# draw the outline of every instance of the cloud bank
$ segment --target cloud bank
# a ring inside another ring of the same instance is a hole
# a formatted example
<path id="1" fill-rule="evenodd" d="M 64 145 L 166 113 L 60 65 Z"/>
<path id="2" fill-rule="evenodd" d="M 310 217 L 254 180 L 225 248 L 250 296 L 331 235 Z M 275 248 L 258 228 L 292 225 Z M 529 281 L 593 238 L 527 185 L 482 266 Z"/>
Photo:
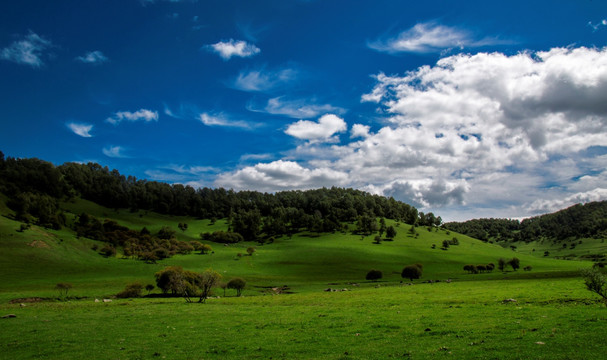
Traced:
<path id="1" fill-rule="evenodd" d="M 394 197 L 430 210 L 449 205 L 454 209 L 452 213 L 441 212 L 444 218 L 465 218 L 471 208 L 505 209 L 512 213 L 500 216 L 526 216 L 587 199 L 607 199 L 604 188 L 607 175 L 607 58 L 607 49 L 580 48 L 558 48 L 535 53 L 525 52 L 509 56 L 501 53 L 460 54 L 441 59 L 433 66 L 424 66 L 400 76 L 377 74 L 374 89 L 361 97 L 362 101 L 376 104 L 387 125 L 373 132 L 368 125 L 358 124 L 351 125 L 349 143 L 342 143 L 333 135 L 349 129 L 344 120 L 334 115 L 326 115 L 317 121 L 300 120 L 288 126 L 286 133 L 308 142 L 288 153 L 290 159 L 306 159 L 304 163 L 281 161 L 247 167 L 218 177 L 216 185 L 241 189 L 256 188 L 271 191 L 285 189 L 288 182 L 298 188 L 327 184 L 320 179 L 334 179 L 333 185 L 351 186 Z"/>

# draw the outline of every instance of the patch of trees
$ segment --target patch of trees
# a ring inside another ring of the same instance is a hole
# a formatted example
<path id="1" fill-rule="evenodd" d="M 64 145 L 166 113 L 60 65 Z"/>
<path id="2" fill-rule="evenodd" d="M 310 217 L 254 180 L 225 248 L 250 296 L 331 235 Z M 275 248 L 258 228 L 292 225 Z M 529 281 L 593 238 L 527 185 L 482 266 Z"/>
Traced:
<path id="1" fill-rule="evenodd" d="M 382 217 L 414 224 L 437 226 L 442 220 L 432 214 L 419 213 L 414 207 L 391 198 L 371 194 L 357 190 L 332 187 L 305 191 L 286 191 L 272 194 L 249 191 L 236 192 L 232 190 L 203 188 L 198 189 L 188 186 L 136 179 L 95 163 L 82 164 L 68 163 L 59 166 L 37 159 L 4 158 L 3 153 L 0 157 L 0 191 L 12 199 L 11 205 L 20 215 L 41 218 L 40 223 L 62 226 L 59 206 L 47 206 L 48 212 L 36 210 L 42 206 L 18 207 L 28 203 L 20 197 L 35 197 L 32 202 L 42 202 L 79 197 L 113 209 L 127 208 L 134 212 L 140 210 L 149 210 L 164 214 L 213 219 L 227 218 L 231 221 L 232 231 L 240 233 L 245 240 L 259 240 L 262 233 L 267 237 L 297 233 L 304 229 L 311 232 L 330 232 L 343 230 L 342 222 L 358 222 L 362 216 L 364 224 L 359 231 L 365 233 L 376 231 L 367 219 Z M 180 228 L 184 232 L 188 228 L 184 223 Z M 59 217 L 54 222 L 53 216 Z"/>
<path id="2" fill-rule="evenodd" d="M 448 229 L 485 241 L 491 240 L 500 241 L 519 241 L 530 242 L 536 240 L 546 239 L 558 242 L 585 237 L 594 238 L 607 237 L 607 201 L 602 201 L 575 205 L 557 212 L 529 218 L 522 221 L 505 219 L 477 219 L 464 222 L 451 222 L 444 225 Z"/>
<path id="3" fill-rule="evenodd" d="M 225 284 L 221 282 L 222 276 L 217 272 L 211 269 L 207 269 L 201 273 L 185 270 L 181 267 L 177 266 L 170 266 L 158 271 L 155 275 L 157 287 L 165 294 L 170 294 L 183 297 L 188 302 L 193 302 L 192 298 L 198 298 L 198 303 L 204 303 L 210 295 L 213 288 L 218 287 L 223 288 L 225 293 L 225 288 L 234 289 L 237 291 L 237 296 L 241 296 L 242 291 L 246 285 L 246 281 L 241 278 L 234 278 Z"/>
<path id="4" fill-rule="evenodd" d="M 599 268 L 594 267 L 590 269 L 586 269 L 582 270 L 582 274 L 585 283 L 586 289 L 598 295 L 607 303 L 607 278 Z"/>
<path id="5" fill-rule="evenodd" d="M 175 239 L 175 231 L 167 227 L 163 227 L 154 237 L 145 227 L 140 231 L 136 231 L 120 225 L 116 222 L 112 220 L 106 220 L 102 222 L 96 218 L 85 213 L 82 213 L 73 224 L 73 228 L 78 235 L 107 243 L 100 251 L 101 254 L 108 257 L 116 255 L 116 248 L 122 247 L 125 256 L 139 259 L 148 262 L 155 262 L 172 256 L 176 254 L 187 254 L 197 249 L 193 245 L 199 247 L 203 245 L 195 241 L 191 244 L 187 242 Z"/>
<path id="6" fill-rule="evenodd" d="M 217 231 L 212 233 L 201 233 L 200 236 L 202 240 L 205 240 L 219 243 L 230 244 L 238 243 L 244 241 L 244 237 L 240 234 L 236 232 Z"/>
<path id="7" fill-rule="evenodd" d="M 474 265 L 470 264 L 466 265 L 462 268 L 466 271 L 472 274 L 474 274 L 486 272 L 492 272 L 495 267 L 495 264 L 491 263 L 487 264 L 482 264 Z"/>

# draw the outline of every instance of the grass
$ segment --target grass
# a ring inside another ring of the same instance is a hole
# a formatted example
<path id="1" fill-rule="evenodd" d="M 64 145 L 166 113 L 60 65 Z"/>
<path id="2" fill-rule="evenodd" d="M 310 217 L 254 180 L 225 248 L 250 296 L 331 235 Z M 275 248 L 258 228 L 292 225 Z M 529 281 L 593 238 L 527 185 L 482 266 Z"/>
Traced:
<path id="1" fill-rule="evenodd" d="M 90 249 L 97 241 L 76 238 L 69 229 L 54 231 L 35 227 L 19 233 L 20 223 L 0 216 L 0 275 L 0 315 L 15 314 L 16 318 L 0 319 L 0 357 L 13 359 L 42 358 L 62 359 L 87 358 L 245 359 L 256 358 L 321 359 L 454 358 L 497 359 L 599 359 L 606 351 L 607 308 L 586 290 L 578 274 L 580 268 L 590 266 L 591 262 L 567 261 L 535 256 L 523 246 L 515 251 L 457 234 L 418 228 L 418 237 L 408 233 L 410 225 L 387 223 L 398 227 L 395 240 L 374 244 L 373 238 L 343 233 L 317 235 L 305 233 L 279 238 L 272 244 L 245 243 L 227 246 L 211 243 L 215 253 L 175 256 L 155 264 L 120 258 L 105 258 Z M 188 304 L 181 298 L 148 298 L 96 303 L 94 299 L 111 297 L 131 282 L 154 283 L 153 273 L 168 265 L 177 265 L 196 272 L 212 267 L 227 279 L 238 276 L 248 280 L 243 298 L 234 297 L 234 290 L 228 290 L 227 297 L 209 299 L 207 304 Z M 198 233 L 226 229 L 227 225 L 223 219 L 212 225 L 206 220 L 106 209 L 89 202 L 79 201 L 62 205 L 71 221 L 78 213 L 85 212 L 101 218 L 110 218 L 130 228 L 139 229 L 145 226 L 154 233 L 166 225 L 175 229 L 181 240 L 199 240 Z M 515 256 L 521 260 L 521 267 L 532 266 L 532 271 L 505 271 L 471 275 L 463 271 L 464 264 L 484 264 Z M 412 285 L 401 284 L 400 272 L 404 265 L 419 262 L 424 264 L 424 276 Z M 73 283 L 69 301 L 59 301 L 55 283 Z M 54 300 L 21 305 L 8 303 L 12 298 L 42 297 Z M 383 270 L 384 278 L 377 282 L 364 281 L 365 274 L 372 268 Z M 287 285 L 293 294 L 269 295 L 269 288 Z M 442 240 L 458 237 L 460 245 L 441 251 Z M 250 245 L 257 249 L 253 256 L 242 255 Z M 189 224 L 185 232 L 176 229 L 180 221 Z M 327 287 L 349 290 L 340 292 L 324 292 Z M 0 201 L 0 213 L 9 212 Z M 442 280 L 430 285 L 426 280 Z M 504 304 L 503 299 L 516 299 Z"/>
<path id="2" fill-rule="evenodd" d="M 28 358 L 46 358 L 61 359 L 86 358 L 249 359 L 379 359 L 409 357 L 417 359 L 452 358 L 503 359 L 601 359 L 607 349 L 604 339 L 607 322 L 607 308 L 588 295 L 579 279 L 551 279 L 547 280 L 478 281 L 358 289 L 340 293 L 308 292 L 304 294 L 212 299 L 205 304 L 187 304 L 181 299 L 161 299 L 115 300 L 111 303 L 96 303 L 92 300 L 29 304 L 23 308 L 18 305 L 0 305 L 0 311 L 14 313 L 18 318 L 2 320 L 3 330 L 0 335 L 0 348 L 13 359 Z M 503 303 L 510 297 L 518 301 Z"/>

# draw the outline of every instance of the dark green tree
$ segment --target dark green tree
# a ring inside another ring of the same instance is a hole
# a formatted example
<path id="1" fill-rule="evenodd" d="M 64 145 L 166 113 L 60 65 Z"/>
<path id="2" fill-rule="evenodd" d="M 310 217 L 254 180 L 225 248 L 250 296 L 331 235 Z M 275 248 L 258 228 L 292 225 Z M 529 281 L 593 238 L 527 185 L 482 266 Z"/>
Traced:
<path id="1" fill-rule="evenodd" d="M 386 238 L 391 239 L 393 239 L 397 234 L 395 228 L 391 225 L 387 227 L 386 234 Z"/>
<path id="2" fill-rule="evenodd" d="M 366 275 L 366 280 L 372 281 L 376 281 L 384 277 L 382 271 L 374 269 L 371 269 Z"/>
<path id="3" fill-rule="evenodd" d="M 419 265 L 420 264 L 414 264 L 412 265 L 408 265 L 404 267 L 401 273 L 401 277 L 404 278 L 409 278 L 412 282 L 414 279 L 418 279 L 421 278 L 423 270 L 422 269 Z"/>
<path id="4" fill-rule="evenodd" d="M 243 279 L 238 277 L 232 279 L 227 283 L 227 287 L 230 289 L 235 289 L 237 292 L 237 296 L 240 297 L 243 289 L 244 289 L 246 285 L 246 281 Z"/>

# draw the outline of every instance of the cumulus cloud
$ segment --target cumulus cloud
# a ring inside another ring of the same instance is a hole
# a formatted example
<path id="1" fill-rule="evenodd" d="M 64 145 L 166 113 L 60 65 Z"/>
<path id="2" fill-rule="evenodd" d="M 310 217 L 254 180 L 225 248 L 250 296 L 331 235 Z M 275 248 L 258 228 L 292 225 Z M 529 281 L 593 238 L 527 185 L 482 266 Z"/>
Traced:
<path id="1" fill-rule="evenodd" d="M 22 64 L 28 65 L 35 68 L 39 68 L 44 65 L 43 52 L 52 46 L 52 42 L 35 33 L 30 31 L 28 35 L 22 36 L 16 41 L 7 47 L 0 49 L 0 59 Z"/>
<path id="2" fill-rule="evenodd" d="M 159 116 L 157 111 L 153 111 L 145 109 L 141 109 L 135 112 L 123 111 L 116 112 L 113 116 L 106 119 L 107 122 L 112 124 L 117 125 L 123 121 L 127 121 L 132 122 L 140 121 L 149 122 L 154 121 L 158 121 Z"/>
<path id="3" fill-rule="evenodd" d="M 446 49 L 456 48 L 475 47 L 500 44 L 509 42 L 493 38 L 476 39 L 472 33 L 464 29 L 439 24 L 435 22 L 417 23 L 411 28 L 402 32 L 395 37 L 370 42 L 368 46 L 374 50 L 391 53 L 407 52 L 420 53 L 425 53 L 440 52 Z"/>
<path id="4" fill-rule="evenodd" d="M 215 182 L 216 186 L 235 189 L 239 190 L 244 189 L 254 189 L 271 192 L 275 191 L 299 189 L 301 190 L 335 186 L 345 186 L 348 182 L 347 173 L 341 172 L 328 168 L 320 168 L 310 169 L 302 166 L 296 162 L 290 161 L 279 160 L 269 163 L 261 163 L 254 166 L 244 168 L 231 173 L 225 173 L 218 176 Z"/>
<path id="5" fill-rule="evenodd" d="M 100 51 L 97 50 L 95 51 L 88 52 L 81 56 L 77 57 L 76 58 L 77 61 L 88 64 L 100 64 L 108 61 L 109 59 Z"/>
<path id="6" fill-rule="evenodd" d="M 92 137 L 90 133 L 93 127 L 94 126 L 90 124 L 86 124 L 76 123 L 71 122 L 66 124 L 67 127 L 73 132 L 78 135 L 82 137 L 87 137 L 85 138 Z"/>
<path id="7" fill-rule="evenodd" d="M 307 140 L 313 142 L 320 142 L 335 141 L 334 134 L 343 132 L 347 130 L 347 124 L 343 119 L 333 114 L 326 114 L 319 119 L 318 122 L 303 120 L 290 124 L 284 133 L 303 140 Z"/>
<path id="8" fill-rule="evenodd" d="M 541 214 L 553 212 L 579 203 L 585 203 L 597 201 L 603 201 L 607 200 L 607 188 L 597 188 L 589 191 L 573 194 L 565 198 L 557 199 L 539 199 L 534 201 L 526 207 L 527 211 L 531 214 Z"/>
<path id="9" fill-rule="evenodd" d="M 263 112 L 276 115 L 284 115 L 292 118 L 305 119 L 314 118 L 321 114 L 331 113 L 338 114 L 343 114 L 347 111 L 345 109 L 327 104 L 318 104 L 312 99 L 287 99 L 284 97 L 275 97 L 268 100 L 267 105 L 262 109 L 258 109 L 250 105 L 248 106 L 249 110 L 257 112 Z"/>
<path id="10" fill-rule="evenodd" d="M 260 49 L 254 45 L 241 40 L 230 39 L 229 41 L 222 41 L 211 45 L 207 45 L 206 48 L 213 52 L 218 54 L 223 60 L 230 60 L 233 56 L 245 58 L 253 56 L 260 53 Z"/>
<path id="11" fill-rule="evenodd" d="M 205 125 L 210 126 L 231 127 L 244 129 L 249 130 L 260 126 L 260 124 L 252 123 L 246 121 L 240 120 L 233 120 L 228 116 L 222 113 L 214 114 L 205 113 L 200 113 L 199 117 L 200 121 Z"/>
<path id="12" fill-rule="evenodd" d="M 333 180 L 332 185 L 348 186 L 394 197 L 419 206 L 422 211 L 433 211 L 448 219 L 464 220 L 463 216 L 497 216 L 522 217 L 583 201 L 603 198 L 607 182 L 607 81 L 607 49 L 575 48 L 556 48 L 541 52 L 527 52 L 511 55 L 496 53 L 463 54 L 446 57 L 431 66 L 424 66 L 401 75 L 377 74 L 374 89 L 361 97 L 363 101 L 376 103 L 380 113 L 385 115 L 384 126 L 373 132 L 369 125 L 353 124 L 350 130 L 350 143 L 335 142 L 335 134 L 347 131 L 346 121 L 333 114 L 315 121 L 303 120 L 292 123 L 285 132 L 306 142 L 286 154 L 282 161 L 251 166 L 217 177 L 217 185 L 273 191 L 317 185 L 323 187 L 324 181 L 310 181 L 314 172 Z"/>
<path id="13" fill-rule="evenodd" d="M 268 70 L 264 69 L 242 71 L 233 82 L 232 85 L 236 89 L 249 92 L 259 92 L 268 91 L 283 86 L 296 80 L 298 72 L 294 69 L 290 68 L 285 68 L 274 70 Z"/>
<path id="14" fill-rule="evenodd" d="M 125 149 L 123 147 L 119 146 L 108 146 L 102 149 L 103 154 L 109 157 L 114 158 L 125 158 L 129 157 L 124 154 Z"/>

